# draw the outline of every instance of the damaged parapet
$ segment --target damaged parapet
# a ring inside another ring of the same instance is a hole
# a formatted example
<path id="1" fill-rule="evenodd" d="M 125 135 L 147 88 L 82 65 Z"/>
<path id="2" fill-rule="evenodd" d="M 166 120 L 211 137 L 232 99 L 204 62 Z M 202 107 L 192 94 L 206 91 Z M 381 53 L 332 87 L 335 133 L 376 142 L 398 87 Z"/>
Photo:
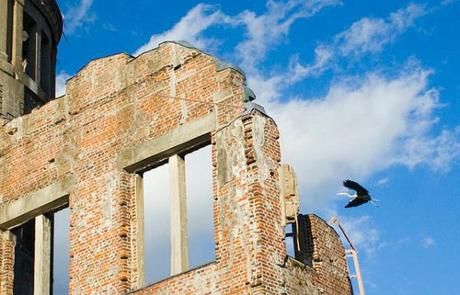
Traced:
<path id="1" fill-rule="evenodd" d="M 219 71 L 230 68 L 242 74 L 244 78 L 244 93 L 243 97 L 244 105 L 244 114 L 248 114 L 255 110 L 256 110 L 264 114 L 266 114 L 264 107 L 259 104 L 255 103 L 254 100 L 256 99 L 256 95 L 254 91 L 246 85 L 246 75 L 243 70 L 239 67 L 229 63 L 223 61 L 219 59 L 216 59 L 217 69 Z"/>
<path id="2" fill-rule="evenodd" d="M 345 252 L 340 238 L 336 231 L 321 218 L 313 214 L 304 215 L 299 213 L 297 223 L 293 224 L 293 231 L 298 233 L 294 238 L 294 243 L 300 246 L 295 248 L 295 259 L 305 265 L 309 266 L 315 271 L 312 278 L 313 282 L 322 286 L 324 294 L 353 294 L 345 257 Z"/>

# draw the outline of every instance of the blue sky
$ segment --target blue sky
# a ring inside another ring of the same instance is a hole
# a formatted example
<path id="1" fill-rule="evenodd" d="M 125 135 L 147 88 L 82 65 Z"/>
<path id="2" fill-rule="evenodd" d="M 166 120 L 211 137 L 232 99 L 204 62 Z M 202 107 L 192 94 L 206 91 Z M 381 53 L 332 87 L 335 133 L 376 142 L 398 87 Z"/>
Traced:
<path id="1" fill-rule="evenodd" d="M 284 162 L 292 163 L 299 177 L 302 213 L 316 212 L 327 220 L 334 215 L 339 216 L 358 247 L 367 294 L 460 294 L 458 263 L 460 243 L 460 75 L 460 1 L 348 1 L 324 0 L 302 1 L 296 0 L 274 1 L 138 1 L 134 2 L 94 0 L 71 1 L 57 0 L 65 17 L 65 37 L 60 42 L 58 60 L 58 93 L 64 92 L 64 81 L 92 59 L 121 52 L 136 54 L 155 47 L 163 40 L 187 40 L 195 46 L 244 68 L 248 77 L 248 84 L 257 94 L 257 102 L 264 106 L 280 127 Z M 347 200 L 336 196 L 345 177 L 359 180 L 380 202 L 380 207 L 364 206 L 349 210 L 342 209 Z"/>

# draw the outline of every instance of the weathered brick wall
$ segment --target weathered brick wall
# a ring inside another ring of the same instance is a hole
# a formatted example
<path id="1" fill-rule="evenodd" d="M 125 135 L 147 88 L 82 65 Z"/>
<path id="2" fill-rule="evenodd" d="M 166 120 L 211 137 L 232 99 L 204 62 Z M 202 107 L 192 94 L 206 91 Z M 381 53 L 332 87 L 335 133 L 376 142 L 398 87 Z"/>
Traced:
<path id="1" fill-rule="evenodd" d="M 57 100 L 49 103 L 32 115 L 20 117 L 10 122 L 1 129 L 0 136 L 0 204 L 4 206 L 31 192 L 48 185 L 68 174 L 72 173 L 70 169 L 67 150 L 70 145 L 67 141 L 66 133 L 69 125 L 65 118 L 63 100 Z"/>
<path id="2" fill-rule="evenodd" d="M 69 200 L 70 214 L 70 293 L 75 294 L 101 293 L 121 294 L 138 288 L 136 204 L 135 191 L 136 176 L 119 166 L 118 157 L 123 151 L 150 141 L 206 116 L 215 116 L 217 124 L 211 134 L 213 177 L 213 196 L 215 251 L 216 262 L 168 279 L 137 292 L 162 294 L 166 292 L 180 294 L 213 292 L 220 294 L 279 294 L 298 289 L 290 280 L 302 280 L 287 262 L 280 214 L 278 173 L 280 154 L 278 129 L 272 119 L 258 112 L 243 114 L 244 76 L 236 69 L 222 66 L 216 59 L 198 50 L 174 43 L 165 43 L 158 48 L 134 58 L 124 53 L 92 61 L 68 82 L 66 95 L 25 116 L 15 119 L 0 129 L 0 208 L 60 180 L 72 178 Z M 12 281 L 11 252 L 4 240 L 0 255 L 2 294 L 11 294 Z M 304 276 L 313 278 L 313 284 L 331 284 L 331 279 L 316 278 L 315 274 L 329 273 L 324 267 L 313 270 Z M 334 250 L 325 255 L 342 255 Z"/>
<path id="3" fill-rule="evenodd" d="M 218 287 L 216 284 L 216 278 L 218 273 L 216 263 L 214 262 L 189 271 L 166 279 L 147 287 L 143 288 L 130 294 L 142 295 L 147 294 L 179 294 L 183 295 L 196 294 L 214 294 L 218 293 Z"/>
<path id="4" fill-rule="evenodd" d="M 308 250 L 308 266 L 290 257 L 286 261 L 284 268 L 284 272 L 287 294 L 297 295 L 298 294 L 326 294 L 330 295 L 353 294 L 351 284 L 349 280 L 345 257 L 345 252 L 339 237 L 333 228 L 329 226 L 326 222 L 317 216 L 312 214 L 307 216 L 307 231 L 309 232 L 307 244 Z"/>
<path id="5" fill-rule="evenodd" d="M 69 82 L 67 94 L 70 115 L 74 117 L 72 122 L 75 145 L 79 148 L 78 160 L 74 169 L 77 184 L 70 198 L 70 205 L 73 211 L 86 213 L 77 215 L 72 213 L 71 222 L 71 289 L 75 293 L 101 289 L 101 281 L 108 292 L 130 289 L 137 285 L 137 273 L 135 255 L 136 247 L 132 240 L 136 235 L 134 206 L 133 175 L 125 172 L 117 166 L 117 154 L 123 149 L 160 136 L 183 124 L 194 120 L 215 111 L 218 117 L 231 115 L 233 108 L 225 112 L 201 101 L 212 102 L 220 92 L 220 83 L 232 80 L 226 90 L 236 88 L 227 99 L 232 101 L 232 96 L 238 96 L 232 103 L 242 108 L 242 78 L 239 73 L 229 70 L 217 73 L 215 59 L 198 51 L 173 44 L 166 44 L 158 49 L 134 59 L 126 55 L 119 55 L 94 61 L 88 65 Z M 89 260 L 95 253 L 99 252 L 98 260 Z M 193 99 L 194 101 L 179 100 L 170 97 Z"/>
<path id="6" fill-rule="evenodd" d="M 280 217 L 277 181 L 276 175 L 279 165 L 280 158 L 279 154 L 278 133 L 276 127 L 271 119 L 259 114 L 245 115 L 225 128 L 219 130 L 215 136 L 216 159 L 212 162 L 216 164 L 214 175 L 216 191 L 216 203 L 214 207 L 215 221 L 216 258 L 218 268 L 218 290 L 224 294 L 232 294 L 251 293 L 256 294 L 279 293 L 281 278 L 277 264 L 281 264 L 285 256 L 285 249 L 283 239 L 283 232 L 280 223 Z"/>
<path id="7" fill-rule="evenodd" d="M 308 216 L 308 222 L 310 230 L 310 239 L 307 240 L 307 246 L 310 257 L 312 267 L 315 271 L 314 279 L 315 285 L 320 286 L 325 294 L 349 294 L 352 292 L 349 280 L 344 249 L 339 236 L 334 229 L 330 226 L 322 219 L 313 214 Z"/>
<path id="8" fill-rule="evenodd" d="M 13 284 L 13 279 L 12 274 L 13 276 L 14 256 L 14 246 L 13 241 L 6 236 L 6 234 L 0 231 L 0 294 L 12 294 Z"/>
<path id="9" fill-rule="evenodd" d="M 284 276 L 285 280 L 286 294 L 293 295 L 299 295 L 303 294 L 314 295 L 324 294 L 321 286 L 316 286 L 315 281 L 315 271 L 308 266 L 290 257 L 286 260 L 285 267 Z M 338 292 L 333 294 L 348 294 L 350 293 L 336 291 Z"/>

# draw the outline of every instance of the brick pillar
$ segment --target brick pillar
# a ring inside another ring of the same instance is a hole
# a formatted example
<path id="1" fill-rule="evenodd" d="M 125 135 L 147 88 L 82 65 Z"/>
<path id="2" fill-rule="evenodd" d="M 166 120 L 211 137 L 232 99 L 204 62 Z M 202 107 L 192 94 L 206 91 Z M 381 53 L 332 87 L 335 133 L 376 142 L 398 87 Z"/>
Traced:
<path id="1" fill-rule="evenodd" d="M 0 294 L 9 295 L 13 295 L 13 284 L 14 262 L 14 237 L 9 231 L 3 232 L 0 231 Z"/>
<path id="2" fill-rule="evenodd" d="M 250 292 L 254 294 L 272 294 L 282 292 L 282 275 L 280 267 L 286 256 L 286 249 L 283 239 L 284 233 L 281 224 L 281 214 L 279 200 L 278 170 L 280 159 L 280 150 L 278 140 L 278 131 L 273 121 L 264 115 L 256 112 L 245 116 L 235 121 L 227 127 L 220 130 L 215 134 L 215 143 L 214 176 L 217 195 L 214 208 L 215 220 L 216 258 L 220 268 L 223 281 L 217 282 L 224 293 L 238 294 Z"/>

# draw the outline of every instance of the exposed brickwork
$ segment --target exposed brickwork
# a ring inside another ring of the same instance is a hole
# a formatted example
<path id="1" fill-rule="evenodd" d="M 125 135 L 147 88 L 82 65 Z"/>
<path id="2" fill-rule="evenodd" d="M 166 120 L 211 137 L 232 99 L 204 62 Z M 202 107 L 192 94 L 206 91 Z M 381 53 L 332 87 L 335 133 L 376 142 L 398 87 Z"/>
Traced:
<path id="1" fill-rule="evenodd" d="M 285 277 L 286 290 L 286 294 L 293 295 L 304 294 L 315 295 L 324 294 L 322 286 L 315 286 L 315 272 L 312 268 L 289 257 L 286 262 L 284 275 Z M 349 294 L 351 293 L 342 292 L 342 290 L 337 290 L 334 294 Z"/>
<path id="2" fill-rule="evenodd" d="M 319 256 L 323 264 L 309 268 L 300 266 L 287 258 L 280 208 L 278 170 L 280 163 L 279 133 L 274 120 L 258 112 L 243 114 L 244 76 L 233 68 L 218 70 L 216 59 L 198 50 L 173 43 L 165 43 L 158 48 L 134 58 L 124 53 L 92 61 L 68 82 L 66 95 L 25 116 L 15 119 L 0 129 L 0 208 L 34 192 L 69 177 L 75 179 L 69 195 L 70 218 L 70 294 L 104 293 L 111 294 L 166 294 L 350 294 L 346 266 L 343 262 L 343 248 L 333 230 L 312 217 L 313 257 Z M 137 266 L 137 242 L 135 176 L 119 166 L 118 156 L 127 149 L 150 141 L 210 114 L 216 117 L 217 124 L 211 134 L 213 177 L 213 202 L 214 214 L 215 262 L 138 290 L 139 270 Z M 7 242 L 0 240 L 0 260 L 3 294 L 11 294 L 12 278 L 12 254 Z"/>
<path id="3" fill-rule="evenodd" d="M 12 294 L 13 284 L 13 279 L 14 257 L 14 246 L 13 241 L 5 237 L 5 236 L 0 230 L 0 259 L 1 257 L 0 264 L 0 294 L 4 294 L 7 295 Z"/>
<path id="4" fill-rule="evenodd" d="M 325 294 L 337 294 L 337 290 L 343 290 L 347 294 L 351 293 L 351 288 L 348 279 L 348 275 L 344 250 L 340 238 L 333 228 L 328 225 L 324 220 L 315 215 L 308 215 L 309 227 L 311 231 L 310 239 L 308 241 L 308 253 L 310 254 L 312 266 L 316 273 L 314 277 L 315 285 L 319 286 L 323 289 Z"/>
<path id="5" fill-rule="evenodd" d="M 155 284 L 133 292 L 132 294 L 140 295 L 149 294 L 181 294 L 185 295 L 190 294 L 216 294 L 218 289 L 216 282 L 216 263 L 213 263 L 197 268 L 182 274 L 165 279 Z"/>

